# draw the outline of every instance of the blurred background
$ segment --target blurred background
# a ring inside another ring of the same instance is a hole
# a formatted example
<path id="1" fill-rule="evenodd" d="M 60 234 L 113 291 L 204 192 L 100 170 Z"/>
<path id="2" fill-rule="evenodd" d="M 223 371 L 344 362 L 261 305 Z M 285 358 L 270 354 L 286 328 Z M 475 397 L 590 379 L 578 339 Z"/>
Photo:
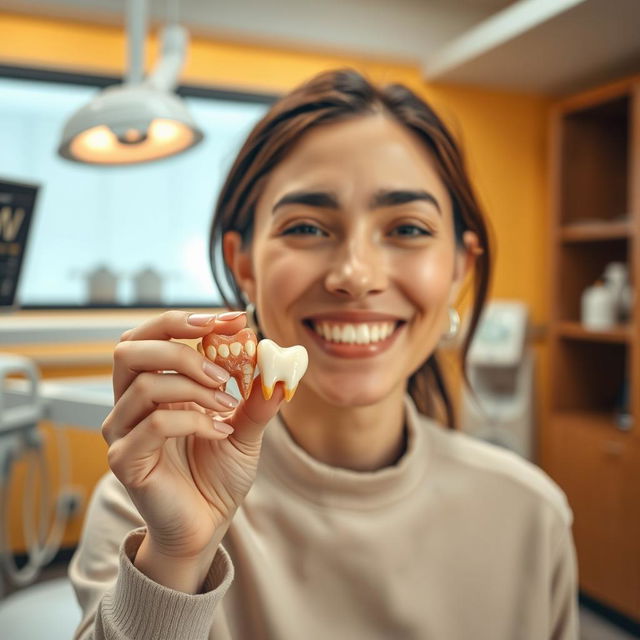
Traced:
<path id="1" fill-rule="evenodd" d="M 445 355 L 456 397 L 461 430 L 510 449 L 541 466 L 565 490 L 575 515 L 574 531 L 579 561 L 583 640 L 640 638 L 640 304 L 636 292 L 640 268 L 640 1 L 636 0 L 248 0 L 220 3 L 202 0 L 0 0 L 0 310 L 0 627 L 20 638 L 51 636 L 53 626 L 66 638 L 79 615 L 64 573 L 79 536 L 88 496 L 108 465 L 99 428 L 113 401 L 109 382 L 112 350 L 121 333 L 164 308 L 215 309 L 222 303 L 209 271 L 207 239 L 210 217 L 225 174 L 248 131 L 278 97 L 323 69 L 354 67 L 378 83 L 402 82 L 433 104 L 465 148 L 469 170 L 490 220 L 497 249 L 491 299 L 471 351 L 467 371 L 476 396 L 464 390 L 453 344 Z M 41 606 L 43 599 L 51 604 L 51 618 Z M 464 325 L 468 300 L 460 301 Z"/>

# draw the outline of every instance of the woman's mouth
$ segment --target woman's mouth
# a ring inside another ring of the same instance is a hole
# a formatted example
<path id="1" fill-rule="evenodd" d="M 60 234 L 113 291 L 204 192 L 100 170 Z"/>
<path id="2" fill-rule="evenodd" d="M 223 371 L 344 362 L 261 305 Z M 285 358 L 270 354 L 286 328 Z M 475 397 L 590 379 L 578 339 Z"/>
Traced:
<path id="1" fill-rule="evenodd" d="M 348 322 L 333 320 L 305 319 L 303 323 L 315 342 L 326 352 L 332 355 L 350 358 L 367 357 L 377 355 L 388 349 L 395 340 L 401 327 L 406 323 L 402 321 L 376 321 Z"/>

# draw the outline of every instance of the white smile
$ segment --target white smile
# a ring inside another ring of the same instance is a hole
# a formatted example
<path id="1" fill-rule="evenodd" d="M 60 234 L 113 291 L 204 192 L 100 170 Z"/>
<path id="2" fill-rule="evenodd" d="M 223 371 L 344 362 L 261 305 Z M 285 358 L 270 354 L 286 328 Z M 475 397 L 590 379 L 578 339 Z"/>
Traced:
<path id="1" fill-rule="evenodd" d="M 329 342 L 335 343 L 358 344 L 364 345 L 377 343 L 386 339 L 393 333 L 396 327 L 396 323 L 392 322 L 342 323 L 336 323 L 325 321 L 317 322 L 312 320 L 309 324 L 317 334 Z"/>

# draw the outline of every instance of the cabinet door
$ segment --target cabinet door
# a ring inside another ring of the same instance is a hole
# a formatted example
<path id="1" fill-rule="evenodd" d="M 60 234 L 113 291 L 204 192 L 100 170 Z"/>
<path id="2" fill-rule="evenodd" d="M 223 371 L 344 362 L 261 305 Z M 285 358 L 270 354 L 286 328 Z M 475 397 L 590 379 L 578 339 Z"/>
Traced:
<path id="1" fill-rule="evenodd" d="M 578 555 L 580 587 L 587 594 L 636 619 L 640 619 L 640 580 L 639 525 L 638 456 L 633 438 L 585 412 L 581 414 L 554 416 L 555 427 L 559 436 L 559 453 L 553 475 L 566 493 L 574 513 L 574 536 Z"/>

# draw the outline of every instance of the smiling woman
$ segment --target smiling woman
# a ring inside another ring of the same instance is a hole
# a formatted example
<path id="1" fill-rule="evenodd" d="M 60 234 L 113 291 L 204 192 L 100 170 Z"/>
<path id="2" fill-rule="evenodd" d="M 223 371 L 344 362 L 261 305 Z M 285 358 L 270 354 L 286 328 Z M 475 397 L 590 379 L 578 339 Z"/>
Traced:
<path id="1" fill-rule="evenodd" d="M 475 261 L 474 302 L 469 329 L 461 352 L 462 368 L 487 294 L 491 265 L 489 241 L 485 220 L 466 173 L 461 151 L 434 111 L 404 87 L 397 85 L 378 91 L 359 76 L 345 74 L 332 86 L 328 75 L 286 97 L 256 126 L 241 150 L 221 191 L 210 240 L 211 256 L 219 252 L 225 233 L 236 231 L 242 244 L 251 241 L 264 219 L 280 225 L 279 233 L 298 248 L 292 273 L 300 273 L 300 267 L 310 259 L 303 250 L 313 242 L 313 252 L 323 264 L 336 264 L 337 255 L 329 253 L 329 245 L 335 249 L 353 220 L 344 215 L 346 211 L 370 211 L 376 214 L 362 218 L 378 225 L 374 232 L 387 238 L 387 246 L 405 247 L 405 257 L 416 255 L 416 248 L 451 249 L 450 263 L 437 260 L 417 265 L 396 261 L 397 269 L 428 293 L 435 290 L 431 284 L 417 280 L 416 275 L 430 273 L 438 283 L 452 284 L 447 303 L 453 304 L 462 280 Z M 408 387 L 417 407 L 426 415 L 438 415 L 439 410 L 450 427 L 456 426 L 452 404 L 434 348 L 433 336 L 419 352 L 432 354 L 422 362 L 416 363 Z M 229 306 L 241 309 L 247 301 L 247 290 L 229 270 L 234 258 L 227 256 L 225 262 L 212 263 L 215 280 Z M 280 192 L 270 205 L 270 215 L 256 218 L 259 198 L 265 198 L 263 174 L 279 161 L 269 180 L 270 195 L 274 193 L 279 176 L 283 176 Z M 354 245 L 363 253 L 346 269 L 372 274 L 365 261 L 380 262 L 374 247 L 358 242 Z M 446 307 L 436 314 L 432 306 L 429 311 L 434 336 L 447 321 Z M 437 264 L 451 272 L 448 276 L 428 270 L 427 264 Z M 406 319 L 396 316 L 387 319 L 397 330 L 406 324 Z M 257 304 L 260 319 L 268 311 Z M 453 245 L 457 246 L 458 259 L 453 261 Z M 360 131 L 350 122 L 358 117 Z M 331 166 L 335 180 L 324 169 Z M 313 328 L 309 317 L 302 323 Z M 326 125 L 335 124 L 330 133 Z M 353 330 L 345 328 L 347 338 Z M 336 337 L 341 328 L 336 322 Z"/>
<path id="2" fill-rule="evenodd" d="M 376 88 L 355 70 L 337 70 L 319 75 L 278 101 L 248 135 L 219 196 L 210 236 L 212 268 L 228 305 L 239 310 L 216 317 L 169 312 L 125 334 L 114 355 L 115 406 L 103 425 L 112 472 L 97 489 L 71 574 L 85 611 L 77 638 L 214 638 L 218 640 L 324 638 L 487 640 L 577 640 L 577 583 L 570 510 L 563 493 L 542 471 L 510 452 L 456 432 L 452 405 L 438 363 L 437 350 L 463 282 L 474 274 L 474 305 L 470 330 L 462 350 L 463 362 L 487 293 L 490 257 L 485 219 L 475 199 L 458 146 L 431 108 L 402 85 Z M 273 359 L 238 403 L 220 389 L 230 374 L 172 338 L 204 338 L 204 352 L 218 344 L 215 362 L 224 364 L 252 334 L 245 326 L 244 306 L 255 310 L 252 323 L 263 338 L 254 350 Z M 305 376 L 291 371 L 295 363 L 308 364 Z"/>

